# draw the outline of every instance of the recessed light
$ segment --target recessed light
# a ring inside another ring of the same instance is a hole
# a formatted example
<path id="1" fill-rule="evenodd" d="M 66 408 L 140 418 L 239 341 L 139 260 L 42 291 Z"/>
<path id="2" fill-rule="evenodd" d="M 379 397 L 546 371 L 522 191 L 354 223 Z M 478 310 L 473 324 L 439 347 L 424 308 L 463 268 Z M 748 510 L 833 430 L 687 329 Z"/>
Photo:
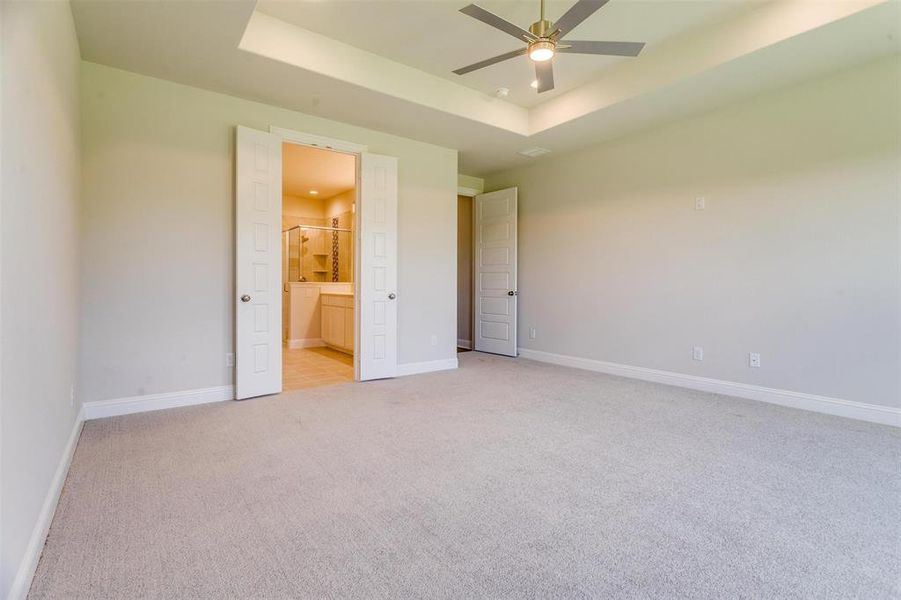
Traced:
<path id="1" fill-rule="evenodd" d="M 534 89 L 537 89 L 538 85 L 538 83 L 537 79 L 531 82 L 530 87 Z"/>
<path id="2" fill-rule="evenodd" d="M 312 195 L 318 195 L 319 192 L 316 190 L 309 190 L 309 194 Z"/>

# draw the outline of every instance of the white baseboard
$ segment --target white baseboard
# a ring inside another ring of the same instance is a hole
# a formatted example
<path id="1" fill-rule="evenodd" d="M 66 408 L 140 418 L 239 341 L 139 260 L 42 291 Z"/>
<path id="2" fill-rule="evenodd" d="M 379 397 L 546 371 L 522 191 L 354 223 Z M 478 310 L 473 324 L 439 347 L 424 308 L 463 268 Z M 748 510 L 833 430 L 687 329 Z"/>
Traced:
<path id="1" fill-rule="evenodd" d="M 322 347 L 326 345 L 321 338 L 310 338 L 306 339 L 290 339 L 286 342 L 289 349 L 297 349 L 315 347 Z"/>
<path id="2" fill-rule="evenodd" d="M 420 362 L 414 363 L 397 364 L 397 376 L 404 376 L 445 370 L 458 369 L 458 360 L 455 356 L 454 358 Z"/>
<path id="3" fill-rule="evenodd" d="M 459 348 L 472 349 L 473 345 L 471 340 L 458 339 L 457 342 L 457 347 Z"/>
<path id="4" fill-rule="evenodd" d="M 116 399 L 88 402 L 83 404 L 84 418 L 88 420 L 179 407 L 209 403 L 234 399 L 234 386 L 219 386 L 207 388 L 177 392 L 154 394 Z"/>
<path id="5" fill-rule="evenodd" d="M 792 391 L 734 382 L 647 368 L 545 352 L 523 348 L 518 348 L 520 357 L 543 362 L 681 387 L 766 402 L 779 405 L 892 426 L 901 427 L 901 409 Z"/>
<path id="6" fill-rule="evenodd" d="M 45 498 L 9 592 L 7 600 L 25 600 L 31 585 L 52 521 L 71 462 L 81 433 L 84 420 L 83 406 L 77 417 Z"/>

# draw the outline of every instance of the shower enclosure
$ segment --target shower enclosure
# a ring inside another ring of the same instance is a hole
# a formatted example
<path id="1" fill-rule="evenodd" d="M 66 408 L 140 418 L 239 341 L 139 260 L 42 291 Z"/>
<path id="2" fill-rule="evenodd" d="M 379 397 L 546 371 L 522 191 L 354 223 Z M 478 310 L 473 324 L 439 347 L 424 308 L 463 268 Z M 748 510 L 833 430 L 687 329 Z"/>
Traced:
<path id="1" fill-rule="evenodd" d="M 283 278 L 285 282 L 351 282 L 353 277 L 353 237 L 351 229 L 336 226 L 299 225 L 283 231 Z"/>

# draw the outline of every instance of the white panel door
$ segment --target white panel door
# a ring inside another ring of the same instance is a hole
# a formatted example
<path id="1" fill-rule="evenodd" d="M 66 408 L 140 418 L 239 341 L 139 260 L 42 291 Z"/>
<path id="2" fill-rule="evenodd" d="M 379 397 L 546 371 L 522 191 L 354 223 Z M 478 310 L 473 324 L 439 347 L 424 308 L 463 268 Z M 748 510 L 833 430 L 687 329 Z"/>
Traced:
<path id="1" fill-rule="evenodd" d="M 358 271 L 359 335 L 356 336 L 357 380 L 369 380 L 396 376 L 397 365 L 397 158 L 364 153 L 361 156 L 361 186 L 359 230 L 361 234 Z"/>
<path id="2" fill-rule="evenodd" d="M 517 356 L 517 187 L 475 196 L 473 208 L 475 257 L 474 274 L 474 350 L 512 356 Z"/>
<path id="3" fill-rule="evenodd" d="M 281 294 L 281 213 L 282 209 L 281 186 L 281 139 L 271 134 L 239 126 L 236 135 L 236 263 L 235 386 L 237 399 L 277 393 L 282 391 Z"/>

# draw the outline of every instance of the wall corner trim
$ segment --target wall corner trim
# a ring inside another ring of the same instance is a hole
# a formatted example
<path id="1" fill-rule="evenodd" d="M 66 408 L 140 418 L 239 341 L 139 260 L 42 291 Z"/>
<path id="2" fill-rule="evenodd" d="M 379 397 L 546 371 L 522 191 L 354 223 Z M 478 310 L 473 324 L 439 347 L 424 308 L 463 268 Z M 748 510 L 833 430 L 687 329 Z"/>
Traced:
<path id="1" fill-rule="evenodd" d="M 458 360 L 455 356 L 454 358 L 420 362 L 397 364 L 397 376 L 404 376 L 446 370 L 458 369 Z"/>
<path id="2" fill-rule="evenodd" d="M 901 408 L 896 408 L 773 388 L 696 376 L 679 373 L 546 352 L 519 347 L 519 357 L 559 365 L 691 389 L 769 403 L 804 410 L 897 427 L 901 427 Z"/>
<path id="3" fill-rule="evenodd" d="M 229 385 L 176 392 L 153 394 L 116 399 L 87 402 L 83 405 L 84 417 L 87 420 L 172 408 L 203 404 L 234 399 L 234 387 Z"/>
<path id="4" fill-rule="evenodd" d="M 61 494 L 82 429 L 84 420 L 84 410 L 83 405 L 78 414 L 45 498 L 9 592 L 8 600 L 25 600 L 29 591 Z"/>

